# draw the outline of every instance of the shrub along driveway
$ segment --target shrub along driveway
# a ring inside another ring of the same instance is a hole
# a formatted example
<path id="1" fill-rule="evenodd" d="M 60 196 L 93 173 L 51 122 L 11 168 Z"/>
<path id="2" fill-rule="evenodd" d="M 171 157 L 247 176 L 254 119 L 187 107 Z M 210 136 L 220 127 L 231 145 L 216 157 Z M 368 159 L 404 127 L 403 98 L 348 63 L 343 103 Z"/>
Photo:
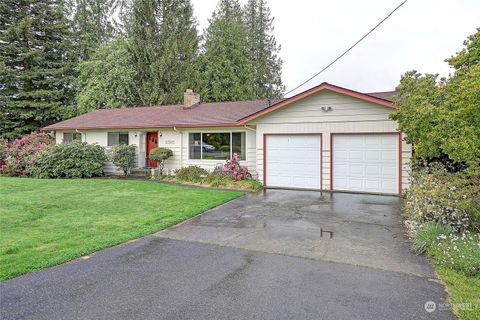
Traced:
<path id="1" fill-rule="evenodd" d="M 72 259 L 107 247 L 150 234 L 184 220 L 241 195 L 237 192 L 224 192 L 194 189 L 145 182 L 113 179 L 69 180 L 44 180 L 0 177 L 0 280 L 4 280 L 15 276 L 68 261 Z"/>

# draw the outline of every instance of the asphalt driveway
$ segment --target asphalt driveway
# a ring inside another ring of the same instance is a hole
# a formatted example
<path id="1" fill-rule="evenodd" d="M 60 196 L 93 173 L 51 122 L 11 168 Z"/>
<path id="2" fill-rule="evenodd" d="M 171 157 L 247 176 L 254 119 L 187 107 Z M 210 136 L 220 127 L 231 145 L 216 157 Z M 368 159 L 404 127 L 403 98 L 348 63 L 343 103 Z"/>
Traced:
<path id="1" fill-rule="evenodd" d="M 267 190 L 264 194 L 258 195 L 251 194 L 228 203 L 159 233 L 158 236 L 172 239 L 203 242 L 233 247 L 306 258 L 352 264 L 429 277 L 434 277 L 434 271 L 423 256 L 415 256 L 409 251 L 410 241 L 405 237 L 400 215 L 401 199 L 395 196 L 336 193 L 331 194 L 307 191 L 275 190 Z M 326 232 L 320 238 L 320 229 L 333 232 L 333 238 Z"/>
<path id="2" fill-rule="evenodd" d="M 399 223 L 399 198 L 335 194 L 331 198 L 312 192 L 304 192 L 271 190 L 260 196 L 251 195 L 231 202 L 161 233 L 99 252 L 93 256 L 0 283 L 0 319 L 272 319 L 453 319 L 450 311 L 440 308 L 445 298 L 444 287 L 435 279 L 432 269 L 424 259 L 410 254 Z M 318 227 L 334 232 L 333 238 L 320 238 Z M 429 301 L 437 303 L 437 308 L 433 313 L 426 312 L 424 306 Z M 324 262 L 325 258 L 337 262 Z M 405 266 L 399 262 L 403 257 Z"/>

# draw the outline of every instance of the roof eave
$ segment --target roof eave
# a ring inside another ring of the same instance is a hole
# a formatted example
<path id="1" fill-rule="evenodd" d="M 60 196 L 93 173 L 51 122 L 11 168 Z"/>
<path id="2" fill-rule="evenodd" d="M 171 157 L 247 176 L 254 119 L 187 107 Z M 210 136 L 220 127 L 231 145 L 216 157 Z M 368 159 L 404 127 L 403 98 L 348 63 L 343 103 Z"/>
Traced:
<path id="1" fill-rule="evenodd" d="M 81 127 L 83 126 L 75 127 L 47 127 L 49 126 L 39 129 L 42 131 L 54 131 L 77 130 L 91 130 L 114 129 L 155 129 L 178 128 L 188 128 L 211 127 L 234 127 L 241 126 L 241 124 L 237 122 L 238 123 L 230 123 L 208 124 L 182 124 L 168 125 L 164 125 L 144 126 L 146 125 L 138 126 L 109 126 L 87 127 Z"/>

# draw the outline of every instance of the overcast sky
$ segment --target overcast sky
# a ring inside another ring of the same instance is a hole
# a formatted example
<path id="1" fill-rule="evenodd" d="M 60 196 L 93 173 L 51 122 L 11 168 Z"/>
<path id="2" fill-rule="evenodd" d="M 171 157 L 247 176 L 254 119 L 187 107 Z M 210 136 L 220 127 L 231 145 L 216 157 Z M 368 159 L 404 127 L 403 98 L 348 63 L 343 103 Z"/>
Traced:
<path id="1" fill-rule="evenodd" d="M 461 50 L 463 41 L 480 26 L 480 0 L 408 0 L 408 2 L 367 38 L 324 73 L 300 89 L 301 91 L 325 81 L 352 89 L 364 92 L 385 91 L 393 90 L 404 72 L 413 69 L 423 72 L 436 73 L 446 76 L 452 71 L 443 60 Z M 338 0 L 334 1 L 306 0 L 267 0 L 275 20 L 275 36 L 282 49 L 280 53 L 284 63 L 282 77 L 288 91 L 317 72 L 356 41 L 388 14 L 402 0 Z M 210 16 L 217 4 L 217 0 L 192 0 L 201 33 L 206 27 Z M 242 5 L 247 2 L 241 0 Z"/>

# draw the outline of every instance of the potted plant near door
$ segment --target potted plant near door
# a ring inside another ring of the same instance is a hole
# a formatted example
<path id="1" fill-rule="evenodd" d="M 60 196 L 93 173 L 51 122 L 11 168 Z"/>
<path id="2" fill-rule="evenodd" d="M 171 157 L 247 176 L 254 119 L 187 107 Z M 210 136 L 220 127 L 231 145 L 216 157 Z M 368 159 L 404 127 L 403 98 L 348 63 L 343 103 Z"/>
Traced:
<path id="1" fill-rule="evenodd" d="M 157 168 L 160 176 L 162 176 L 165 163 L 165 159 L 166 160 L 172 156 L 173 156 L 173 154 L 172 150 L 167 148 L 158 147 L 151 150 L 149 155 L 149 159 L 157 162 Z"/>

